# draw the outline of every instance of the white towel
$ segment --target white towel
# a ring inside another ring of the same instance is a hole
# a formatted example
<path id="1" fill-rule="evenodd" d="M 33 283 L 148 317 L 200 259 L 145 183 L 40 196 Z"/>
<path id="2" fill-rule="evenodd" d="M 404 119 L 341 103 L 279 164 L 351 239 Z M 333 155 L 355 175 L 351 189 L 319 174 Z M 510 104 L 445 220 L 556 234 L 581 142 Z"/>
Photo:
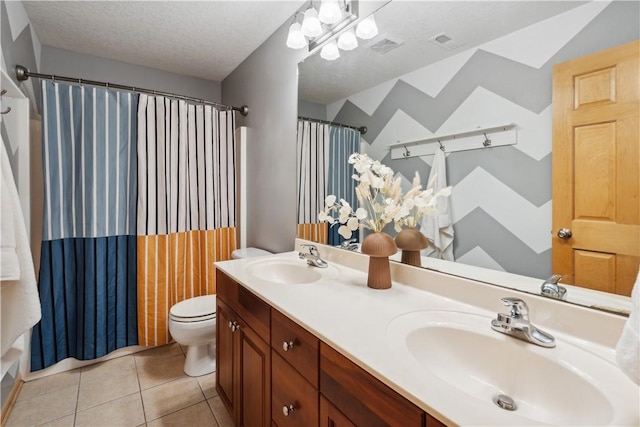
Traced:
<path id="1" fill-rule="evenodd" d="M 14 219 L 14 212 L 15 208 L 10 195 L 11 193 L 8 181 L 5 175 L 4 167 L 0 178 L 0 213 L 0 280 L 20 280 L 20 270 L 16 246 L 16 237 Z M 11 175 L 11 170 L 6 171 Z"/>
<path id="2" fill-rule="evenodd" d="M 3 226 L 0 231 L 13 233 L 15 241 L 16 263 L 19 268 L 19 280 L 0 280 L 0 352 L 2 357 L 10 350 L 15 341 L 36 324 L 41 319 L 41 309 L 35 276 L 33 261 L 17 190 L 13 177 L 9 160 L 4 144 L 0 137 L 0 174 L 2 181 L 2 192 L 1 199 L 3 207 L 0 213 L 7 211 L 7 207 L 11 208 L 12 223 L 7 227 Z M 4 224 L 4 215 L 1 220 Z"/>
<path id="3" fill-rule="evenodd" d="M 436 216 L 426 216 L 422 218 L 421 231 L 432 244 L 435 248 L 435 257 L 450 261 L 454 261 L 453 249 L 454 231 L 450 211 L 449 197 L 442 197 L 437 200 L 437 206 L 439 214 Z M 427 182 L 432 184 L 434 194 L 447 186 L 446 175 L 446 166 L 445 153 L 440 149 L 436 149 L 431 171 Z M 433 256 L 433 251 L 430 255 L 427 251 L 425 255 Z"/>
<path id="4" fill-rule="evenodd" d="M 616 347 L 616 358 L 619 366 L 625 374 L 633 380 L 636 384 L 640 384 L 640 270 L 631 294 L 632 305 L 630 315 L 626 322 Z"/>

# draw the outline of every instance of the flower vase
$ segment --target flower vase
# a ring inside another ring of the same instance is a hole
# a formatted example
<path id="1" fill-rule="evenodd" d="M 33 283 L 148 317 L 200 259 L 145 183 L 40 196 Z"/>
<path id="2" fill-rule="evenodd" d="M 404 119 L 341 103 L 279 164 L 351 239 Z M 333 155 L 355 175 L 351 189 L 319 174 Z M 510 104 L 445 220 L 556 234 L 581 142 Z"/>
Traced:
<path id="1" fill-rule="evenodd" d="M 401 262 L 407 264 L 417 266 L 421 266 L 421 260 L 420 251 L 428 247 L 428 241 L 424 235 L 419 230 L 411 228 L 401 230 L 396 236 L 395 241 L 398 248 L 402 250 Z"/>
<path id="2" fill-rule="evenodd" d="M 369 262 L 367 286 L 374 289 L 387 289 L 391 287 L 391 278 L 389 261 L 389 257 L 397 252 L 396 244 L 391 236 L 382 232 L 376 232 L 366 236 L 362 243 L 361 250 L 362 253 L 369 255 Z"/>

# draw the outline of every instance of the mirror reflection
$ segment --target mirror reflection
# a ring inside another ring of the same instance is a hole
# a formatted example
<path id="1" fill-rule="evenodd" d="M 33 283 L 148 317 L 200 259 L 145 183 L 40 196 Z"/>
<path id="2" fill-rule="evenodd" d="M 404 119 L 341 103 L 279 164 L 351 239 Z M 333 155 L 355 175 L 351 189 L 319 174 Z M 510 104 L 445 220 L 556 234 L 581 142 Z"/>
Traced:
<path id="1" fill-rule="evenodd" d="M 314 54 L 299 65 L 299 115 L 367 128 L 361 138 L 360 151 L 392 168 L 403 180 L 403 188 L 408 188 L 417 170 L 425 186 L 433 167 L 440 137 L 463 135 L 443 142 L 447 185 L 454 187 L 449 202 L 453 232 L 453 262 L 422 257 L 422 266 L 510 287 L 516 287 L 539 294 L 544 281 L 554 283 L 553 273 L 563 276 L 559 283 L 581 285 L 571 272 L 557 270 L 556 253 L 561 253 L 566 241 L 556 233 L 573 225 L 556 224 L 554 207 L 559 204 L 556 164 L 552 160 L 552 150 L 556 150 L 552 113 L 561 95 L 552 86 L 554 65 L 637 40 L 640 36 L 637 2 L 390 2 L 375 14 L 380 35 L 350 51 L 341 53 L 339 60 L 327 61 Z M 583 283 L 581 287 L 598 290 L 585 296 L 572 285 L 563 300 L 616 311 L 627 306 L 627 300 L 616 296 L 629 294 L 640 260 L 633 241 L 627 254 L 618 255 L 599 250 L 597 263 L 587 263 L 598 283 Z M 590 200 L 596 183 L 609 179 L 595 160 L 583 167 L 582 161 L 607 158 L 595 152 L 576 159 L 573 169 L 599 171 L 591 185 L 581 190 L 577 200 Z M 513 136 L 497 131 L 466 138 L 467 133 L 514 123 Z M 639 233 L 637 205 L 634 212 L 628 212 L 627 234 Z M 637 188 L 616 196 L 618 206 L 631 206 L 620 199 L 632 200 Z M 627 272 L 627 279 L 610 279 L 610 269 Z M 571 262 L 581 264 L 580 251 L 576 251 Z M 324 203 L 319 196 L 315 201 L 318 213 Z M 537 279 L 524 285 L 522 275 Z M 305 200 L 305 191 L 301 188 L 298 200 Z M 596 214 L 585 210 L 587 220 Z M 402 156 L 404 149 L 416 155 Z M 300 237 L 323 241 L 301 233 Z M 638 145 L 637 133 L 632 144 Z M 488 139 L 494 144 L 482 145 Z"/>

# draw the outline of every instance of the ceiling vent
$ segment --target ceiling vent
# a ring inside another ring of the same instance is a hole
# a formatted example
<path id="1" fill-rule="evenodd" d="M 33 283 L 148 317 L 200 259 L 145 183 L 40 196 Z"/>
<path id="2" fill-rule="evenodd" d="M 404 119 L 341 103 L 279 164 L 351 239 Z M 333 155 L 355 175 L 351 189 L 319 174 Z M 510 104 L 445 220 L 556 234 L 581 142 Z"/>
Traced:
<path id="1" fill-rule="evenodd" d="M 369 48 L 381 54 L 385 54 L 398 47 L 405 43 L 403 41 L 396 37 L 388 35 L 383 35 L 376 38 L 366 46 Z"/>
<path id="2" fill-rule="evenodd" d="M 430 37 L 429 41 L 442 48 L 448 50 L 453 50 L 464 45 L 464 43 L 457 42 L 447 35 L 443 33 Z"/>

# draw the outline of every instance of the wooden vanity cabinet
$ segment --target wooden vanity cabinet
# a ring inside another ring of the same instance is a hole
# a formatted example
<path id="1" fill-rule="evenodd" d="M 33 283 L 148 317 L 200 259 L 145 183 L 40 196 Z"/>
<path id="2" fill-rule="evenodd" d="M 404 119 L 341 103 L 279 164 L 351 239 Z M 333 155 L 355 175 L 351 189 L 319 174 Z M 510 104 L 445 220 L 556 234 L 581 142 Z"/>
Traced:
<path id="1" fill-rule="evenodd" d="M 217 361 L 216 378 L 217 382 L 216 387 L 223 403 L 231 415 L 236 426 L 257 427 L 266 427 L 271 425 L 271 353 L 269 344 L 270 340 L 270 306 L 219 271 L 216 271 L 217 289 L 217 312 L 216 331 L 217 335 L 216 356 Z"/>
<path id="2" fill-rule="evenodd" d="M 218 270 L 216 270 L 217 302 L 216 388 L 222 401 L 231 415 L 236 426 L 257 427 L 263 426 L 338 427 L 364 427 L 387 426 L 418 427 L 438 427 L 445 426 L 315 336 Z"/>

